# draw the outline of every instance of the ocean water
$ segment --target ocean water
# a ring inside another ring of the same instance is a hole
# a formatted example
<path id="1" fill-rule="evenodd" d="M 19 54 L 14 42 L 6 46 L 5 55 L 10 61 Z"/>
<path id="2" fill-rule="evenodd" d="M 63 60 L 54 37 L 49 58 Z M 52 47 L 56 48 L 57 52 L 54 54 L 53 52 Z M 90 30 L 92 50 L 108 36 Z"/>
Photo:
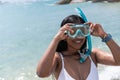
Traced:
<path id="1" fill-rule="evenodd" d="M 120 44 L 120 35 L 119 37 L 120 31 L 120 3 L 93 3 L 87 2 L 74 4 L 66 5 L 54 5 L 55 0 L 0 0 L 0 80 L 52 80 L 52 78 L 38 78 L 36 74 L 36 69 L 37 65 L 43 54 L 45 50 L 54 36 L 57 32 L 59 28 L 61 22 L 63 18 L 71 14 L 77 14 L 74 8 L 76 7 L 80 7 L 85 13 L 89 21 L 102 24 L 103 27 L 105 31 L 112 34 L 113 38 L 119 46 Z M 98 69 L 99 71 L 100 80 L 120 80 L 120 67 L 107 66 L 103 65 L 99 65 Z M 110 52 L 107 46 L 103 43 L 102 43 L 100 38 L 98 38 L 92 37 L 92 41 L 93 47 L 99 48 L 106 51 Z"/>

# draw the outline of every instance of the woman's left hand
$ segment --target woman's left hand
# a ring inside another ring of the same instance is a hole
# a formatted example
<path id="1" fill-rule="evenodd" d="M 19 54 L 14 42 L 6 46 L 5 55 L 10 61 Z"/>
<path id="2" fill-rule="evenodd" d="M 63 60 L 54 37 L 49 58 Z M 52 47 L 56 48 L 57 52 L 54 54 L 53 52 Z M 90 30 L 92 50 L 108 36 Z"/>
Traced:
<path id="1" fill-rule="evenodd" d="M 91 35 L 98 37 L 104 38 L 105 35 L 107 35 L 106 32 L 105 32 L 100 24 L 94 24 L 90 22 L 87 23 L 90 25 L 91 33 Z"/>

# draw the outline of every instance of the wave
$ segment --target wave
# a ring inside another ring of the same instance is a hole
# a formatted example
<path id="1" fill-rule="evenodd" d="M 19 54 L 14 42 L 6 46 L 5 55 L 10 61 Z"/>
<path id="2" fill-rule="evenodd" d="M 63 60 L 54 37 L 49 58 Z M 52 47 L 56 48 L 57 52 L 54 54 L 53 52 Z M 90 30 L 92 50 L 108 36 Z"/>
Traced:
<path id="1" fill-rule="evenodd" d="M 0 3 L 27 3 L 39 1 L 41 0 L 0 0 Z"/>
<path id="2" fill-rule="evenodd" d="M 99 76 L 100 76 L 100 80 L 120 80 L 120 67 L 116 66 L 109 66 L 111 67 L 107 67 L 104 69 L 105 70 L 101 72 Z"/>
<path id="3" fill-rule="evenodd" d="M 41 2 L 52 1 L 56 1 L 54 0 L 0 0 L 1 5 L 3 3 L 28 3 L 37 2 Z"/>

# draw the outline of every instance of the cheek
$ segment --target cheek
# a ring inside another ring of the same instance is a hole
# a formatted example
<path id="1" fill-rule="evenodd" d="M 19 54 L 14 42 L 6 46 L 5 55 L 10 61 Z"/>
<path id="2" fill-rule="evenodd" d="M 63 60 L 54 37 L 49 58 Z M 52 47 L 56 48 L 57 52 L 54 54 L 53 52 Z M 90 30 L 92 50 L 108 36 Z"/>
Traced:
<path id="1" fill-rule="evenodd" d="M 72 43 L 72 39 L 68 37 L 67 40 L 68 43 Z"/>
<path id="2" fill-rule="evenodd" d="M 82 44 L 84 44 L 86 40 L 87 39 L 83 39 Z"/>

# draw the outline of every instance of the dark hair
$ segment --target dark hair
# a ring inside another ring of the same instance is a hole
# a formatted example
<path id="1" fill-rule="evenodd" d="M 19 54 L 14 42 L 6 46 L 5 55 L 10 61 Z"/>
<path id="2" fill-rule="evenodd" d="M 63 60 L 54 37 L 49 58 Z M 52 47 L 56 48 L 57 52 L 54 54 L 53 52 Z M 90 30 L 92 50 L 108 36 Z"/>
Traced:
<path id="1" fill-rule="evenodd" d="M 69 16 L 64 19 L 63 20 L 61 24 L 61 27 L 67 23 L 73 23 L 82 24 L 86 22 L 79 16 L 77 15 L 71 15 Z M 56 51 L 59 52 L 66 51 L 68 48 L 67 41 L 65 40 L 61 40 L 58 44 Z M 84 48 L 85 50 L 87 45 L 86 41 L 87 43 L 86 39 L 85 42 L 80 49 L 80 52 L 83 52 Z"/>

